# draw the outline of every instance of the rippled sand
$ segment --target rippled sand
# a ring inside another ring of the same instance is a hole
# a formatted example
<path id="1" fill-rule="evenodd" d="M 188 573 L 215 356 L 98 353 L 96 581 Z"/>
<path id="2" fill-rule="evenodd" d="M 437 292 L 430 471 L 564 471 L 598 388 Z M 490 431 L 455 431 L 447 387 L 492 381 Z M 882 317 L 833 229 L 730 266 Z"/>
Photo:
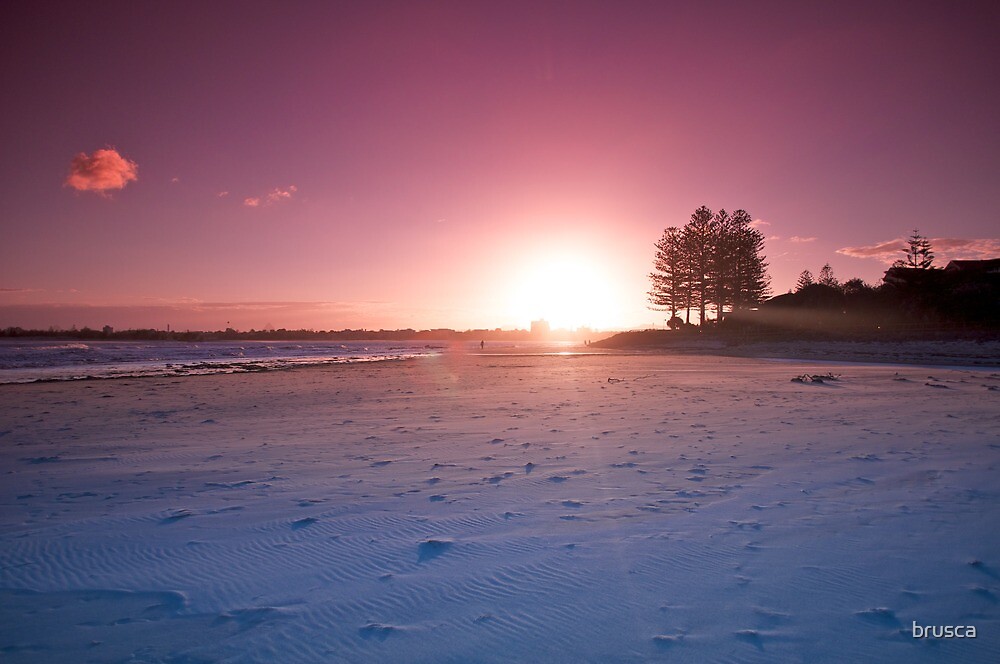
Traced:
<path id="1" fill-rule="evenodd" d="M 1000 375 L 989 370 L 820 364 L 699 356 L 494 356 L 447 353 L 406 361 L 252 374 L 0 386 L 0 653 L 10 662 L 157 661 L 640 661 L 659 658 L 692 661 L 1000 661 Z M 913 639 L 912 621 L 925 625 L 977 625 L 977 639 Z M 828 374 L 839 380 L 792 382 L 795 376 Z"/>

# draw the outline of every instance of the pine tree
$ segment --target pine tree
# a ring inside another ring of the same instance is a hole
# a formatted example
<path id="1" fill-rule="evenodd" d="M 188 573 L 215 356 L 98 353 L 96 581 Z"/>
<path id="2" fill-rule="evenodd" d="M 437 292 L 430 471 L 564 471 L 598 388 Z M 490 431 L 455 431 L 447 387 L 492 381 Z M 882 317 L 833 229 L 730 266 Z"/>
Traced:
<path id="1" fill-rule="evenodd" d="M 699 326 L 705 322 L 707 309 L 711 295 L 710 274 L 715 241 L 715 237 L 712 211 L 705 206 L 701 206 L 693 214 L 682 232 L 682 245 L 689 277 L 688 290 L 690 294 L 688 315 L 691 307 L 699 311 Z"/>
<path id="2" fill-rule="evenodd" d="M 897 260 L 892 267 L 900 267 L 918 269 L 931 269 L 934 258 L 930 242 L 925 236 L 920 235 L 918 230 L 914 229 L 912 234 L 907 241 L 907 248 L 903 250 L 906 255 L 906 260 Z"/>
<path id="3" fill-rule="evenodd" d="M 766 298 L 770 292 L 770 278 L 767 272 L 767 264 L 762 254 L 765 240 L 763 233 L 751 226 L 752 218 L 745 210 L 739 209 L 732 216 L 732 241 L 735 248 L 732 259 L 733 267 L 732 306 L 734 310 L 746 308 L 758 304 Z"/>
<path id="4" fill-rule="evenodd" d="M 705 323 L 708 308 L 715 308 L 717 320 L 728 310 L 747 308 L 761 302 L 770 292 L 770 280 L 766 270 L 767 266 L 763 254 L 764 234 L 751 226 L 752 218 L 745 210 L 738 210 L 731 217 L 724 209 L 714 214 L 706 206 L 697 209 L 683 228 L 669 227 L 658 243 L 653 273 L 649 274 L 653 285 L 648 294 L 651 308 L 671 312 L 671 319 L 679 312 L 683 312 L 689 324 L 692 308 L 698 312 L 700 323 Z"/>
<path id="5" fill-rule="evenodd" d="M 652 282 L 652 287 L 648 294 L 652 309 L 671 312 L 668 320 L 673 320 L 679 311 L 688 309 L 689 305 L 687 294 L 687 275 L 681 243 L 681 228 L 669 227 L 664 232 L 662 237 L 656 244 L 656 253 L 654 261 L 654 271 L 649 275 Z"/>
<path id="6" fill-rule="evenodd" d="M 710 232 L 712 236 L 711 251 L 706 278 L 706 296 L 707 306 L 714 306 L 717 319 L 721 317 L 723 308 L 730 300 L 729 293 L 731 286 L 731 263 L 729 259 L 732 252 L 731 237 L 729 233 L 730 218 L 725 209 L 720 209 L 713 217 L 710 228 Z"/>
<path id="7" fill-rule="evenodd" d="M 799 276 L 796 286 L 796 292 L 800 292 L 805 288 L 809 286 L 813 285 L 814 281 L 811 273 L 808 269 L 802 271 Z"/>
<path id="8" fill-rule="evenodd" d="M 839 288 L 839 281 L 834 277 L 832 267 L 827 262 L 822 268 L 819 274 L 818 283 L 827 286 L 835 288 Z"/>

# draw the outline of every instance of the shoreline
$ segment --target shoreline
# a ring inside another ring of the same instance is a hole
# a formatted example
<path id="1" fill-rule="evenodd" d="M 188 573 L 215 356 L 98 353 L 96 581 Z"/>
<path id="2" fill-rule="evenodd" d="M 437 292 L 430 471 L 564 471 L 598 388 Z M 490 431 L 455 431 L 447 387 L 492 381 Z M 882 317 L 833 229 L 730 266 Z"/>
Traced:
<path id="1" fill-rule="evenodd" d="M 537 343 L 537 350 L 509 344 L 483 351 L 468 344 L 439 347 L 430 353 L 392 356 L 377 355 L 362 357 L 318 358 L 314 361 L 295 360 L 268 366 L 251 362 L 238 366 L 236 362 L 222 362 L 189 367 L 183 373 L 167 367 L 143 373 L 127 373 L 129 364 L 120 365 L 123 375 L 87 375 L 19 380 L 6 380 L 0 370 L 0 385 L 51 384 L 150 378 L 186 378 L 195 376 L 261 374 L 334 366 L 394 362 L 440 356 L 500 358 L 509 357 L 668 357 L 689 358 L 698 356 L 809 362 L 865 364 L 884 366 L 943 368 L 979 370 L 1000 369 L 1000 341 L 800 341 L 729 344 L 719 339 L 695 339 L 668 346 L 642 346 L 611 348 L 568 344 L 563 342 Z M 52 371 L 70 372 L 75 367 L 53 367 Z"/>

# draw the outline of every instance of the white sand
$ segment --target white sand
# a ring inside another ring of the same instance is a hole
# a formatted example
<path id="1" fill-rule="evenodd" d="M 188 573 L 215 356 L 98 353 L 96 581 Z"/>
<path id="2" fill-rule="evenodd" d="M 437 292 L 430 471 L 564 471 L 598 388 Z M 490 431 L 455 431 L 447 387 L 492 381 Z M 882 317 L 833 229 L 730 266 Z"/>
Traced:
<path id="1" fill-rule="evenodd" d="M 259 374 L 0 386 L 0 655 L 9 662 L 200 661 L 643 661 L 1000 661 L 1000 375 L 987 370 L 793 363 L 714 357 L 628 356 L 498 357 L 451 354 L 408 361 Z M 913 620 L 922 625 L 976 625 L 976 639 L 914 639 L 909 632 Z M 834 372 L 842 380 L 823 384 L 789 382 L 797 374 Z"/>

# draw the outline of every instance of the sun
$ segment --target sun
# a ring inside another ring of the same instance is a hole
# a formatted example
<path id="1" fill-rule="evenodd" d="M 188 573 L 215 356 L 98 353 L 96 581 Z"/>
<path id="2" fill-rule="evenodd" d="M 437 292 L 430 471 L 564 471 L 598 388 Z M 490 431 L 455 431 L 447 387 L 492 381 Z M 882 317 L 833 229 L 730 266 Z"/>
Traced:
<path id="1" fill-rule="evenodd" d="M 546 319 L 552 328 L 575 329 L 580 327 L 603 328 L 613 325 L 617 315 L 618 304 L 613 295 L 613 279 L 599 261 L 584 255 L 564 255 L 533 256 L 513 277 L 513 287 L 510 293 L 509 314 L 525 324 L 533 320 Z"/>

